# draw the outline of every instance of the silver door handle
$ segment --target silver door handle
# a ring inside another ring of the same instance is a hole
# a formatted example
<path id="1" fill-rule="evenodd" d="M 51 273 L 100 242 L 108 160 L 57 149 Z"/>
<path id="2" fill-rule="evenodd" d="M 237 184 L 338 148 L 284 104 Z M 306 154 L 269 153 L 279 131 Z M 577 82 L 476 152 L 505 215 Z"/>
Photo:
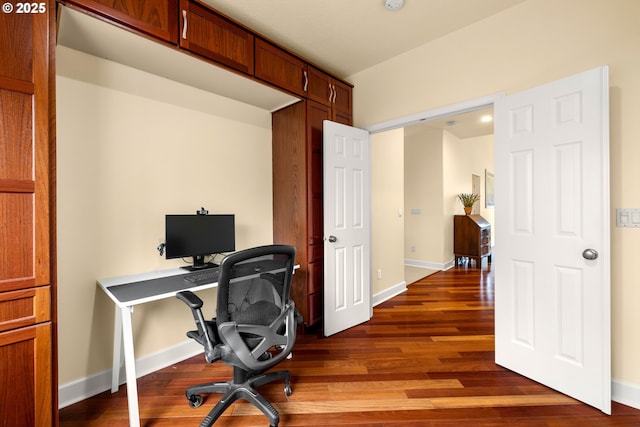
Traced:
<path id="1" fill-rule="evenodd" d="M 597 259 L 599 254 L 598 253 L 596 250 L 592 249 L 585 249 L 582 254 L 583 258 L 584 258 L 588 260 L 593 260 Z"/>
<path id="2" fill-rule="evenodd" d="M 328 237 L 328 241 L 331 243 L 333 243 L 337 242 L 337 238 L 335 236 L 331 235 Z"/>

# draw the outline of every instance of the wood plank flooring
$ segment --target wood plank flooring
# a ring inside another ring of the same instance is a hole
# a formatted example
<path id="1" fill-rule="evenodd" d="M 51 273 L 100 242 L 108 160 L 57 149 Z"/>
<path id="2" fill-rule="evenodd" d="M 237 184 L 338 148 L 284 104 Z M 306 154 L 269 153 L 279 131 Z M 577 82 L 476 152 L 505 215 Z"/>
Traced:
<path id="1" fill-rule="evenodd" d="M 403 427 L 512 426 L 534 427 L 587 426 L 640 426 L 640 411 L 613 402 L 612 417 L 496 365 L 494 361 L 493 273 L 487 269 L 459 267 L 447 271 L 439 272 L 410 285 L 408 291 L 376 307 L 371 321 L 326 339 L 320 333 L 298 336 L 293 358 L 279 366 L 291 370 L 293 394 L 286 400 L 282 384 L 265 385 L 261 391 L 281 413 L 280 426 L 399 426 Z M 197 426 L 219 398 L 216 394 L 208 397 L 200 408 L 191 409 L 183 394 L 187 386 L 201 382 L 227 380 L 232 370 L 219 362 L 208 366 L 201 355 L 138 379 L 141 426 Z M 117 394 L 107 392 L 60 410 L 60 427 L 128 426 L 128 418 L 125 386 Z M 257 409 L 243 401 L 238 401 L 214 425 L 222 427 L 268 426 L 268 421 Z"/>

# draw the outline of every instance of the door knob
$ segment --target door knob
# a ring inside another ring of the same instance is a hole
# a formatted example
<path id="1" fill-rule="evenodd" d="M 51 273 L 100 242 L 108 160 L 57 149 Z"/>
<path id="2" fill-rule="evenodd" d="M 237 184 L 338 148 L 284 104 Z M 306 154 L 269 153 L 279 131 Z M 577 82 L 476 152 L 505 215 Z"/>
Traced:
<path id="1" fill-rule="evenodd" d="M 588 260 L 593 260 L 597 259 L 599 254 L 598 253 L 596 250 L 592 249 L 585 249 L 582 254 L 583 258 L 584 258 Z"/>
<path id="2" fill-rule="evenodd" d="M 335 236 L 331 235 L 328 237 L 328 241 L 331 243 L 335 243 L 337 240 L 337 238 Z"/>

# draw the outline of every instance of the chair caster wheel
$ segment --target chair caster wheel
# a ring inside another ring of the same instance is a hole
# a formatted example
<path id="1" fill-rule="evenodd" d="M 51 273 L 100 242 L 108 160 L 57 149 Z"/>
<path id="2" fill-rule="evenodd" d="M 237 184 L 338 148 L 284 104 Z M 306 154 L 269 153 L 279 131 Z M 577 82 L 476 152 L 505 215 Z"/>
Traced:
<path id="1" fill-rule="evenodd" d="M 194 395 L 190 397 L 188 397 L 189 405 L 192 408 L 197 408 L 202 405 L 203 399 L 201 395 Z"/>
<path id="2" fill-rule="evenodd" d="M 291 385 L 287 383 L 284 388 L 284 392 L 287 397 L 292 395 L 292 390 Z"/>

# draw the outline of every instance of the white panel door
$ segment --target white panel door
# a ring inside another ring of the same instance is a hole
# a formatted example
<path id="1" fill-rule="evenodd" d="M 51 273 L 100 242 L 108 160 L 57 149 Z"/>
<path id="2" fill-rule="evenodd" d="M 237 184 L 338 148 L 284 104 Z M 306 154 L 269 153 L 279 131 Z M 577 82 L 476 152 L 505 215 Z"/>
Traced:
<path id="1" fill-rule="evenodd" d="M 496 245 L 494 253 L 495 277 L 495 346 L 497 363 L 610 414 L 610 282 L 608 69 L 602 67 L 500 99 L 495 103 L 495 155 Z"/>
<path id="2" fill-rule="evenodd" d="M 324 335 L 328 336 L 369 320 L 371 311 L 370 290 L 370 152 L 369 132 L 330 121 L 324 121 L 323 134 L 324 248 Z"/>

